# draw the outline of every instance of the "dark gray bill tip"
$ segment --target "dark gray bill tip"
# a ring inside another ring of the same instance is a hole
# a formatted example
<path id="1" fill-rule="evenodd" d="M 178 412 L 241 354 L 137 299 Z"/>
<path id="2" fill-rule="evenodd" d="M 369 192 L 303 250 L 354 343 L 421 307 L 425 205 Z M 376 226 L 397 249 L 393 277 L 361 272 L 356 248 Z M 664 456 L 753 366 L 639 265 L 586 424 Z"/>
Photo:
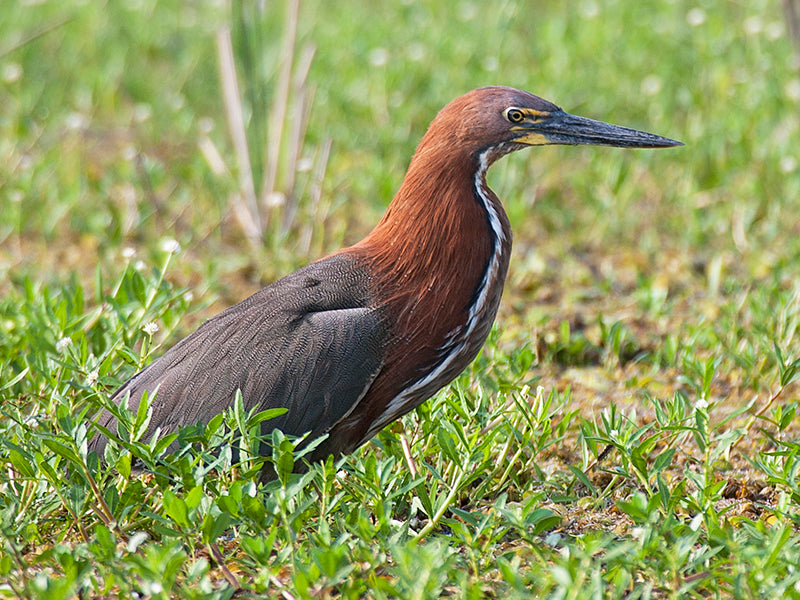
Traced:
<path id="1" fill-rule="evenodd" d="M 661 136 L 637 130 L 628 130 L 636 135 L 630 140 L 624 136 L 616 141 L 612 139 L 610 145 L 624 147 L 657 148 L 684 146 L 682 142 Z"/>
<path id="2" fill-rule="evenodd" d="M 628 148 L 658 148 L 682 146 L 683 143 L 672 139 L 642 131 L 628 128 L 565 113 L 554 118 L 544 127 L 542 132 L 552 143 L 576 145 L 601 145 Z"/>

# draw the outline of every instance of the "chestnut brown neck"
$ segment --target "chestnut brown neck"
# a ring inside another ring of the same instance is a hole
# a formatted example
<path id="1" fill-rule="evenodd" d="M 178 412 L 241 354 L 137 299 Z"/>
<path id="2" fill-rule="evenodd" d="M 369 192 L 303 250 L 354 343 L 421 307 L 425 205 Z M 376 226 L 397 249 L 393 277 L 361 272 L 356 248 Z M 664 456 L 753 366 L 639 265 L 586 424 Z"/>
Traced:
<path id="1" fill-rule="evenodd" d="M 425 312 L 435 314 L 437 318 L 452 317 L 467 311 L 477 298 L 479 287 L 494 254 L 509 249 L 511 234 L 506 215 L 498 199 L 486 184 L 485 176 L 489 163 L 487 156 L 483 165 L 479 154 L 443 144 L 431 146 L 425 136 L 412 160 L 407 175 L 384 216 L 376 227 L 357 247 L 367 253 L 378 277 L 376 289 L 380 298 L 390 304 L 400 303 L 403 316 L 409 317 L 423 305 Z"/>
<path id="2" fill-rule="evenodd" d="M 363 420 L 366 440 L 385 424 L 416 406 L 456 376 L 474 358 L 488 335 L 497 310 L 508 266 L 511 242 L 511 232 L 507 217 L 497 197 L 485 184 L 486 169 L 500 154 L 496 150 L 474 151 L 435 142 L 443 138 L 432 126 L 417 150 L 404 181 L 381 221 L 369 235 L 349 251 L 361 256 L 369 271 L 375 303 L 388 315 L 394 334 L 386 351 L 386 361 L 369 394 L 376 409 L 372 421 Z"/>

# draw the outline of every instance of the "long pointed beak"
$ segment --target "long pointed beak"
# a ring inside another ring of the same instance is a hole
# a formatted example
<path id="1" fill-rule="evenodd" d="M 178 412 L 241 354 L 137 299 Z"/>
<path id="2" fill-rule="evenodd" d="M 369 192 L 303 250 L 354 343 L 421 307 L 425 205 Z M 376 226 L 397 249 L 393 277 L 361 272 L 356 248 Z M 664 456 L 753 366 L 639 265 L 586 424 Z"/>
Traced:
<path id="1" fill-rule="evenodd" d="M 530 133 L 524 134 L 515 141 L 534 144 L 597 145 L 631 148 L 655 148 L 681 146 L 681 142 L 653 134 L 586 118 L 560 111 L 550 113 L 545 117 L 537 120 L 529 126 Z"/>

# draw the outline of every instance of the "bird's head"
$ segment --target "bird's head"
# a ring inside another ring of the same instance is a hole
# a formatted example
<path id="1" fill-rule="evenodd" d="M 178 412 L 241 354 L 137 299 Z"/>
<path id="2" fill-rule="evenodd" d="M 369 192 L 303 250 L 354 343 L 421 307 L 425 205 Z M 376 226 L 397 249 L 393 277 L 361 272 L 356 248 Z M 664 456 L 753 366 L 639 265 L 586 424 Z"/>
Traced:
<path id="1" fill-rule="evenodd" d="M 569 114 L 554 104 L 527 92 L 507 87 L 494 86 L 476 89 L 454 100 L 440 111 L 430 128 L 440 137 L 470 148 L 473 152 L 480 153 L 490 149 L 490 160 L 524 147 L 555 144 L 568 145 L 599 145 L 630 148 L 657 148 L 683 145 L 679 142 L 656 135 Z"/>

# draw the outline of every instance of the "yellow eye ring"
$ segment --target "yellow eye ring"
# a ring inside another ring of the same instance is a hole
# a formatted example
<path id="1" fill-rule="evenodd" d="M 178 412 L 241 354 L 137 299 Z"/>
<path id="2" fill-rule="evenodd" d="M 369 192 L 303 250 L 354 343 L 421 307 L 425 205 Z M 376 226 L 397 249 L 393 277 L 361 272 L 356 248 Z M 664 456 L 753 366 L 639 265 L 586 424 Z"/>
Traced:
<path id="1" fill-rule="evenodd" d="M 514 108 L 508 108 L 505 112 L 505 118 L 510 122 L 516 124 L 521 123 L 525 118 L 524 113 L 520 109 Z"/>

